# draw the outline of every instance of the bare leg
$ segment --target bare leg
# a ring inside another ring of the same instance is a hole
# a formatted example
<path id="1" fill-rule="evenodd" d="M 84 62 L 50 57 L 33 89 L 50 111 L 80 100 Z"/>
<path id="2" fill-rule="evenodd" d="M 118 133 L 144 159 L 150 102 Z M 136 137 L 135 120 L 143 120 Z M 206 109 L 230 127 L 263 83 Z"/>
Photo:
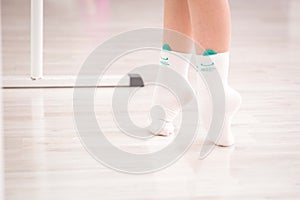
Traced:
<path id="1" fill-rule="evenodd" d="M 192 27 L 193 37 L 196 42 L 201 47 L 205 49 L 210 49 L 220 53 L 228 51 L 230 46 L 231 32 L 231 22 L 229 5 L 227 0 L 188 0 L 189 5 L 189 9 L 191 16 L 191 21 Z M 200 54 L 203 49 L 197 49 Z"/>
<path id="2" fill-rule="evenodd" d="M 192 37 L 192 33 L 190 16 L 188 4 L 187 0 L 165 0 L 164 3 L 164 29 L 167 29 L 178 32 L 186 36 L 191 38 Z M 175 35 L 170 32 L 166 32 L 164 36 L 164 44 L 168 44 L 171 46 L 172 50 L 179 52 L 190 52 L 191 48 L 191 42 L 182 38 L 178 41 Z"/>

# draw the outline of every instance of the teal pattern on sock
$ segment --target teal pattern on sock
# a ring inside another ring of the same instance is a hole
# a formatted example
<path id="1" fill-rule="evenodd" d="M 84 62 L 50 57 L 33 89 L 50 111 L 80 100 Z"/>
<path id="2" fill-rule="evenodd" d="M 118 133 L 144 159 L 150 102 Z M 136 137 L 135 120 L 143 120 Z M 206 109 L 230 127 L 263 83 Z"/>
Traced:
<path id="1" fill-rule="evenodd" d="M 161 55 L 160 59 L 160 63 L 165 66 L 169 66 L 169 61 L 168 63 L 169 58 L 167 57 L 162 57 Z M 171 49 L 170 45 L 166 44 L 164 44 L 162 48 L 162 50 L 167 51 L 171 51 Z"/>
<path id="2" fill-rule="evenodd" d="M 202 55 L 205 56 L 215 55 L 218 53 L 216 51 L 209 49 L 207 49 L 207 51 L 206 49 Z"/>
<path id="3" fill-rule="evenodd" d="M 166 44 L 164 44 L 162 48 L 164 50 L 168 51 L 172 51 L 170 45 Z"/>

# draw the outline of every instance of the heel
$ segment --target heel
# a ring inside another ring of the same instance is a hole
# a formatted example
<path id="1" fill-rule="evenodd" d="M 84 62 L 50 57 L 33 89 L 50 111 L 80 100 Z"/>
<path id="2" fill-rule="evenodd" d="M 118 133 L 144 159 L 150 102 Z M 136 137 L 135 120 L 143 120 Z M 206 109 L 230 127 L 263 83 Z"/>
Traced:
<path id="1" fill-rule="evenodd" d="M 233 145 L 235 141 L 234 138 L 232 131 L 232 120 L 234 116 L 240 107 L 242 100 L 241 96 L 237 91 L 230 87 L 229 86 L 226 92 L 226 110 L 223 127 L 221 131 L 220 135 L 217 141 L 211 141 L 215 143 L 215 145 L 223 147 L 228 147 Z"/>

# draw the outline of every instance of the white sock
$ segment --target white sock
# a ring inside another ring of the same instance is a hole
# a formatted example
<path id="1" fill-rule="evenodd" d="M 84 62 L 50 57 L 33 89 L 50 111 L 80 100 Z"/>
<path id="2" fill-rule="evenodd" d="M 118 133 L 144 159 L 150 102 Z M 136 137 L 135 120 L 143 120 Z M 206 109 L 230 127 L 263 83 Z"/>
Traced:
<path id="1" fill-rule="evenodd" d="M 165 112 L 165 118 L 158 115 L 152 117 L 154 121 L 159 121 L 163 123 L 162 129 L 158 129 L 159 123 L 154 123 L 150 130 L 154 135 L 167 136 L 175 132 L 175 128 L 172 122 L 179 113 L 180 109 L 180 106 L 184 106 L 192 97 L 191 90 L 187 89 L 181 89 L 180 92 L 183 92 L 182 96 L 184 96 L 184 102 L 179 103 L 175 96 L 165 88 L 156 85 L 153 100 L 153 106 L 158 105 L 162 106 Z M 164 67 L 168 67 L 172 69 L 184 78 L 188 83 L 188 71 L 190 64 L 186 60 L 190 61 L 192 54 L 181 53 L 169 50 L 162 49 L 161 53 L 160 64 Z M 157 79 L 158 81 L 169 75 L 161 70 L 159 73 Z M 179 82 L 174 84 L 180 84 Z"/>
<path id="2" fill-rule="evenodd" d="M 213 69 L 217 70 L 219 74 L 222 81 L 225 92 L 225 113 L 224 126 L 221 131 L 219 139 L 215 141 L 210 140 L 219 146 L 230 146 L 234 144 L 234 139 L 233 135 L 231 131 L 231 127 L 232 119 L 236 112 L 240 106 L 241 102 L 241 97 L 238 92 L 231 88 L 228 82 L 229 58 L 229 51 L 224 53 L 220 53 L 212 55 L 196 55 L 196 62 L 199 70 L 204 71 L 204 73 L 209 73 L 210 70 Z M 209 94 L 207 90 L 202 88 L 200 91 L 200 100 L 199 98 L 200 104 L 201 120 L 203 124 L 206 131 L 208 131 L 211 122 L 212 114 L 212 102 Z"/>

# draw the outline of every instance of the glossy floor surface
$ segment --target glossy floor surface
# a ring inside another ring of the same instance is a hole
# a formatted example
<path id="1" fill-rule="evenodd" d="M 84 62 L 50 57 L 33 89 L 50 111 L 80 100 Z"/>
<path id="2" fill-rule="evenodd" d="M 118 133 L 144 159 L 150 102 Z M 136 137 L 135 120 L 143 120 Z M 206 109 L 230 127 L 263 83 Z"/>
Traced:
<path id="1" fill-rule="evenodd" d="M 155 173 L 143 175 L 133 175 L 120 173 L 105 167 L 94 159 L 83 147 L 77 135 L 73 112 L 73 89 L 3 89 L 4 108 L 5 176 L 5 193 L 7 200 L 28 199 L 32 200 L 55 199 L 99 199 L 108 200 L 112 199 L 175 200 L 204 199 L 300 199 L 300 78 L 300 47 L 299 9 L 300 4 L 299 0 L 267 0 L 263 1 L 231 0 L 233 23 L 233 37 L 231 55 L 230 83 L 242 94 L 243 104 L 234 121 L 233 130 L 236 137 L 236 145 L 232 148 L 216 148 L 205 160 L 198 160 L 199 152 L 204 138 L 200 135 L 186 154 L 177 162 L 168 168 Z M 45 74 L 55 74 L 72 75 L 76 74 L 88 53 L 99 44 L 115 34 L 136 28 L 147 27 L 160 27 L 162 23 L 162 0 L 133 0 L 129 1 L 117 0 L 106 1 L 102 0 L 45 0 Z M 3 75 L 18 75 L 29 74 L 29 0 L 2 0 L 3 32 Z M 110 88 L 98 89 L 95 98 L 95 111 L 98 121 L 103 127 L 106 136 L 118 147 L 134 152 L 147 152 L 161 148 L 170 139 L 156 138 L 150 142 L 144 143 L 126 138 L 117 128 L 112 117 L 110 99 L 114 90 Z M 132 117 L 141 122 L 147 112 L 145 105 L 150 102 L 146 92 L 142 90 L 137 94 L 135 106 L 131 106 Z M 126 64 L 135 62 L 126 58 L 120 68 L 113 71 L 114 74 L 126 71 Z"/>

